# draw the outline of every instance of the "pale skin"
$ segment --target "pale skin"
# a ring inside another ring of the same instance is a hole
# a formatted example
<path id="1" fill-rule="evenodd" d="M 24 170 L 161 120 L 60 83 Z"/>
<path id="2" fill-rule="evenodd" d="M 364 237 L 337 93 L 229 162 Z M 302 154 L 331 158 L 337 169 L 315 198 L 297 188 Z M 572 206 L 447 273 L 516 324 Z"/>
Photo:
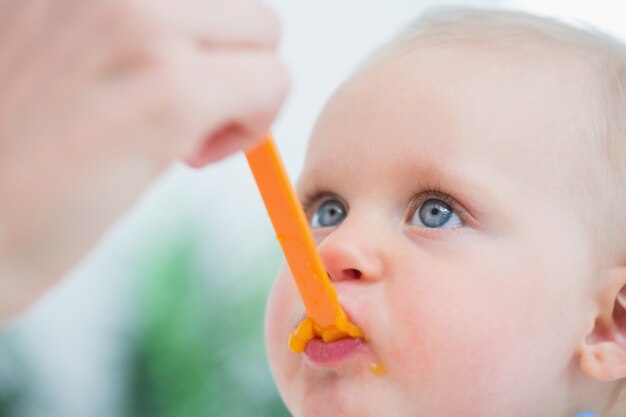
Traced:
<path id="1" fill-rule="evenodd" d="M 80 260 L 109 226 L 136 198 L 142 190 L 172 162 L 180 158 L 196 168 L 252 145 L 263 136 L 276 115 L 287 91 L 287 74 L 275 55 L 280 30 L 278 20 L 271 10 L 258 0 L 186 0 L 0 0 L 0 189 L 0 322 L 15 316 Z"/>
<path id="2" fill-rule="evenodd" d="M 568 417 L 585 410 L 608 416 L 622 415 L 610 409 L 611 396 L 626 372 L 623 313 L 625 306 L 618 300 L 626 282 L 626 272 L 618 256 L 598 266 L 591 239 L 575 205 L 564 196 L 578 173 L 586 168 L 585 145 L 575 142 L 587 92 L 587 70 L 581 65 L 543 66 L 545 56 L 521 56 L 490 53 L 488 49 L 423 47 L 402 55 L 387 57 L 365 67 L 347 81 L 327 103 L 313 132 L 298 190 L 305 202 L 323 259 L 344 309 L 368 337 L 366 350 L 333 366 L 322 366 L 288 350 L 287 339 L 304 312 L 288 268 L 282 268 L 268 301 L 266 339 L 271 368 L 283 399 L 294 416 L 309 416 Z M 420 216 L 427 201 L 448 202 L 451 217 L 439 226 L 426 225 Z M 319 221 L 325 203 L 348 213 L 322 225 Z M 378 377 L 367 368 L 370 362 L 384 362 L 388 372 Z"/>

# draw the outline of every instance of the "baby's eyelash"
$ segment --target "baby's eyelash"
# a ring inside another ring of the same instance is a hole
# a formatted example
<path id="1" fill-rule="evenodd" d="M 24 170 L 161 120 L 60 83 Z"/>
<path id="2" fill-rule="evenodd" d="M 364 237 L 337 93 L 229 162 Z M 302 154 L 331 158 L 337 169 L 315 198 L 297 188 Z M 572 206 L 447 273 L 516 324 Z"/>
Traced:
<path id="1" fill-rule="evenodd" d="M 448 193 L 435 184 L 427 183 L 423 183 L 418 186 L 415 192 L 413 192 L 409 205 L 406 221 L 408 221 L 416 210 L 426 201 L 433 198 L 439 199 L 447 204 L 463 219 L 466 212 L 454 198 Z"/>
<path id="2" fill-rule="evenodd" d="M 337 195 L 329 190 L 319 188 L 315 188 L 310 191 L 304 194 L 301 198 L 301 203 L 304 213 L 308 215 L 313 206 L 323 199 Z"/>

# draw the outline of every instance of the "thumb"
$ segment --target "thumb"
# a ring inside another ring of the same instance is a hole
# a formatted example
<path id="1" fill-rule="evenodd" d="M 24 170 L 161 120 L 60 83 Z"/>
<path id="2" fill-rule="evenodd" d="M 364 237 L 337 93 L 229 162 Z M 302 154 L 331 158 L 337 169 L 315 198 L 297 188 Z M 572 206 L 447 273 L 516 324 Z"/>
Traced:
<path id="1" fill-rule="evenodd" d="M 221 94 L 213 94 L 213 104 L 206 109 L 212 109 L 211 118 L 219 120 L 217 124 L 205 131 L 204 135 L 192 150 L 183 155 L 183 160 L 193 167 L 200 167 L 223 158 L 234 152 L 251 147 L 266 134 L 275 118 L 285 98 L 288 87 L 288 77 L 284 68 L 272 54 L 262 53 L 241 53 L 229 55 L 222 63 L 227 71 L 220 81 Z"/>

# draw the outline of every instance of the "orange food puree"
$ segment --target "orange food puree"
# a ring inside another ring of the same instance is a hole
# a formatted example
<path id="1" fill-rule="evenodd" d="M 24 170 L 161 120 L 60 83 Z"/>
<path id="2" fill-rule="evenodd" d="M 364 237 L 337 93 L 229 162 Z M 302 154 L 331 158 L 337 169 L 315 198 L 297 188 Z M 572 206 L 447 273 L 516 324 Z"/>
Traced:
<path id="1" fill-rule="evenodd" d="M 369 367 L 372 373 L 378 376 L 382 376 L 382 375 L 386 374 L 387 370 L 386 366 L 384 364 L 380 363 L 370 363 Z"/>
<path id="2" fill-rule="evenodd" d="M 334 325 L 324 328 L 320 326 L 310 317 L 305 318 L 299 325 L 296 330 L 290 334 L 289 347 L 294 352 L 299 353 L 303 352 L 307 343 L 312 339 L 316 337 L 321 338 L 325 343 L 336 341 L 347 337 L 358 338 L 363 338 L 364 336 L 360 329 L 351 323 L 343 315 L 343 319 L 337 321 L 338 325 Z"/>

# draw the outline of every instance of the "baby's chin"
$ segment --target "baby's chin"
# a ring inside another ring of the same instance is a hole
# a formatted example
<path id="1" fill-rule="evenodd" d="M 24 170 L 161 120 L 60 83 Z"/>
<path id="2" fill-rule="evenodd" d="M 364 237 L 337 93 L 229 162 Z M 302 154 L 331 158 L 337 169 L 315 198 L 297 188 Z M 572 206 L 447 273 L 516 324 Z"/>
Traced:
<path id="1" fill-rule="evenodd" d="M 347 377 L 330 372 L 322 376 L 318 375 L 309 375 L 278 388 L 287 407 L 294 417 L 332 417 L 336 416 L 349 417 L 376 417 L 392 415 L 384 405 L 390 403 L 389 399 L 385 398 L 384 392 L 364 380 L 357 377 Z"/>

